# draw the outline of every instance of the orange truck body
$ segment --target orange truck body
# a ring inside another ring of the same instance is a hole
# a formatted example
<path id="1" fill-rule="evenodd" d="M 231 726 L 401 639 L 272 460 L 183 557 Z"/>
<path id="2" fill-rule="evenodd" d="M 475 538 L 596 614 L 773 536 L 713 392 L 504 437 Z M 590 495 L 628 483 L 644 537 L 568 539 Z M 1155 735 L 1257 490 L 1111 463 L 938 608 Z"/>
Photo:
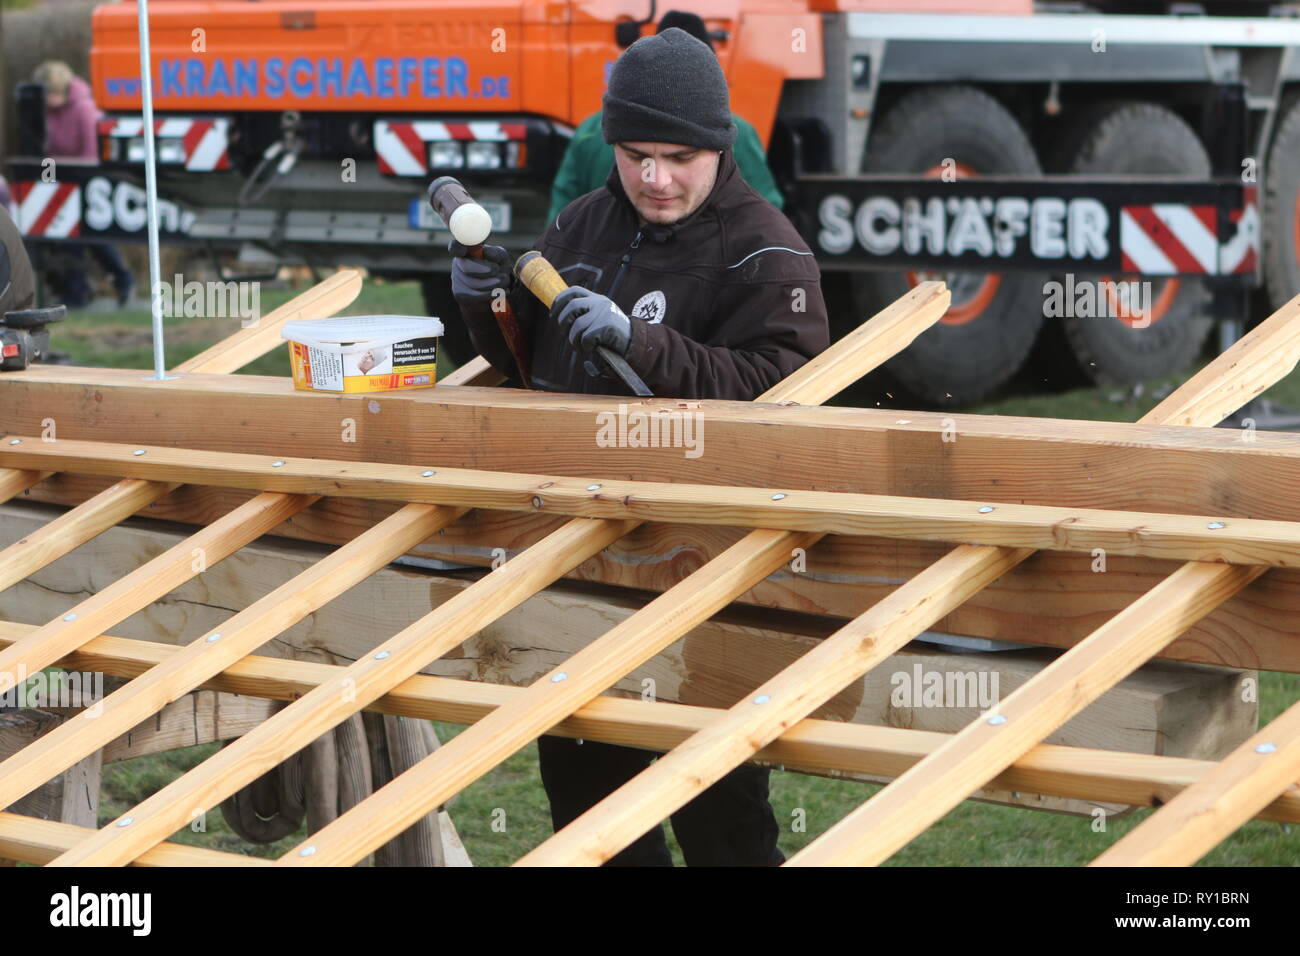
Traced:
<path id="1" fill-rule="evenodd" d="M 646 16 L 648 0 L 431 0 L 317 0 L 310 5 L 289 0 L 267 2 L 154 0 L 150 17 L 154 105 L 159 112 L 230 110 L 527 113 L 574 125 L 599 109 L 608 69 L 620 52 L 610 23 Z M 821 14 L 854 11 L 1029 13 L 1029 1 L 915 3 L 830 0 L 693 0 L 689 8 L 727 36 L 716 48 L 731 88 L 734 111 L 754 124 L 764 142 L 771 133 L 784 81 L 822 77 Z M 99 105 L 110 113 L 140 110 L 137 12 L 132 3 L 99 6 L 93 20 L 92 80 Z"/>

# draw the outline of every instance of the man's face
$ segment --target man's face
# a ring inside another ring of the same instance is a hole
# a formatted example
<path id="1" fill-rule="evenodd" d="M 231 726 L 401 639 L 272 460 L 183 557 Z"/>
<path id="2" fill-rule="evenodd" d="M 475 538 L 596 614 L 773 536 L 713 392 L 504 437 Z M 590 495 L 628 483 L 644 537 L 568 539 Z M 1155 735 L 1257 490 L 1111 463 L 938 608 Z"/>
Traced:
<path id="1" fill-rule="evenodd" d="M 715 182 L 719 159 L 718 151 L 683 145 L 648 142 L 616 143 L 614 151 L 620 179 L 625 192 L 645 222 L 661 225 L 672 224 L 686 217 L 696 210 L 707 197 Z"/>

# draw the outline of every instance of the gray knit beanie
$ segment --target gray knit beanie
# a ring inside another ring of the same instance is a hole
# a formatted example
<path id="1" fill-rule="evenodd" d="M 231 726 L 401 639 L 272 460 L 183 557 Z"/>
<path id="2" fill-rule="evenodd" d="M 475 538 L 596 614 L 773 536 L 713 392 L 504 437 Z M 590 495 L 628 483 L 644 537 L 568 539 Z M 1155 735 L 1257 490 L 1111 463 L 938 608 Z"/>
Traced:
<path id="1" fill-rule="evenodd" d="M 645 141 L 671 143 L 720 150 L 732 146 L 738 133 L 730 112 L 728 87 L 719 63 L 709 46 L 680 29 L 670 28 L 658 34 L 637 39 L 615 62 L 603 101 L 602 133 L 606 143 Z"/>

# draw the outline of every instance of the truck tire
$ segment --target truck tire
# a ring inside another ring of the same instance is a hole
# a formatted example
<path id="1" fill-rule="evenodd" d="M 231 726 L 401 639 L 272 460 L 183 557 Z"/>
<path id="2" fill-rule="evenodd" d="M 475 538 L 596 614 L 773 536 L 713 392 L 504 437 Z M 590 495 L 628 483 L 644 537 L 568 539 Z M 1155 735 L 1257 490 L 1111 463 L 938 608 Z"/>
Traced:
<path id="1" fill-rule="evenodd" d="M 1272 307 L 1276 310 L 1300 293 L 1300 160 L 1300 100 L 1291 105 L 1281 122 L 1270 149 L 1266 174 L 1266 192 L 1263 205 L 1264 219 L 1263 251 L 1265 279 Z"/>
<path id="2" fill-rule="evenodd" d="M 1176 373 L 1188 367 L 1199 355 L 1213 322 L 1207 314 L 1208 293 L 1201 281 L 1175 278 L 1150 280 L 1150 316 L 1114 317 L 1122 309 L 1111 307 L 1105 315 L 1077 316 L 1071 308 L 1060 320 L 1077 361 L 1088 378 L 1099 384 L 1131 384 Z M 1075 174 L 1170 174 L 1209 177 L 1212 163 L 1196 133 L 1175 113 L 1160 105 L 1142 102 L 1123 102 L 1104 105 L 1079 124 L 1082 134 L 1066 171 Z M 1074 276 L 1074 284 L 1105 278 Z"/>
<path id="3" fill-rule="evenodd" d="M 954 298 L 947 314 L 884 367 L 910 396 L 932 406 L 953 407 L 972 403 L 994 392 L 1017 372 L 1028 355 L 1042 322 L 1041 275 L 956 272 L 943 276 L 901 272 L 869 272 L 854 275 L 854 289 L 860 311 L 870 316 L 925 278 L 944 278 Z M 958 177 L 999 174 L 1037 174 L 1042 171 L 1033 148 L 1016 119 L 991 95 L 969 86 L 946 86 L 912 91 L 893 105 L 872 134 L 862 172 L 939 174 L 946 158 L 954 160 Z"/>
<path id="4" fill-rule="evenodd" d="M 438 345 L 450 361 L 458 367 L 473 359 L 478 353 L 469 335 L 467 326 L 461 317 L 460 310 L 451 292 L 450 279 L 447 274 L 421 279 L 421 289 L 427 314 L 441 319 L 445 331 Z"/>

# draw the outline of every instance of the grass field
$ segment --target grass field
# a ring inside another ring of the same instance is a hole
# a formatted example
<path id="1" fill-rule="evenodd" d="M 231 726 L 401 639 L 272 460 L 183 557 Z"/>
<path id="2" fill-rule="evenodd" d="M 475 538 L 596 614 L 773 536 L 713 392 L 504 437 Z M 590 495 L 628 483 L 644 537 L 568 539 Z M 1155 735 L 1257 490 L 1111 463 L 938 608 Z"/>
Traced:
<path id="1" fill-rule="evenodd" d="M 1097 832 L 1092 818 L 1019 810 L 967 801 L 890 860 L 891 865 L 1079 865 L 1095 857 L 1150 813 L 1143 811 L 1106 821 L 1105 832 Z M 475 865 L 505 865 L 549 835 L 549 815 L 537 773 L 536 748 L 531 745 L 461 794 L 450 810 Z M 772 773 L 772 803 L 783 832 L 781 847 L 789 856 L 854 808 L 877 788 L 854 783 L 781 772 Z M 152 369 L 149 313 L 145 310 L 77 313 L 55 330 L 55 346 L 77 364 Z M 1113 389 L 1082 389 L 1051 394 L 1010 394 L 970 410 L 986 414 L 1135 421 L 1179 380 L 1153 383 L 1138 397 Z M 100 817 L 104 824 L 213 753 L 218 746 L 208 745 L 106 767 Z M 1272 824 L 1250 823 L 1207 857 L 1202 866 L 1296 865 L 1300 860 L 1300 833 Z M 173 366 L 238 328 L 238 320 L 168 320 L 167 365 Z M 415 284 L 367 281 L 364 293 L 344 314 L 422 314 L 423 307 Z M 206 832 L 181 831 L 177 841 L 274 857 L 294 846 L 303 834 L 268 846 L 249 846 L 226 827 L 218 812 L 208 815 Z M 1300 675 L 1264 674 L 1261 683 L 1261 721 L 1268 721 L 1300 696 Z M 244 371 L 257 374 L 288 375 L 287 356 L 282 348 L 264 357 Z M 1300 407 L 1300 375 L 1293 375 L 1269 393 L 1271 399 Z M 263 290 L 263 313 L 300 290 Z M 463 728 L 439 724 L 438 733 L 444 741 Z M 492 825 L 501 818 L 504 809 L 504 829 Z"/>

